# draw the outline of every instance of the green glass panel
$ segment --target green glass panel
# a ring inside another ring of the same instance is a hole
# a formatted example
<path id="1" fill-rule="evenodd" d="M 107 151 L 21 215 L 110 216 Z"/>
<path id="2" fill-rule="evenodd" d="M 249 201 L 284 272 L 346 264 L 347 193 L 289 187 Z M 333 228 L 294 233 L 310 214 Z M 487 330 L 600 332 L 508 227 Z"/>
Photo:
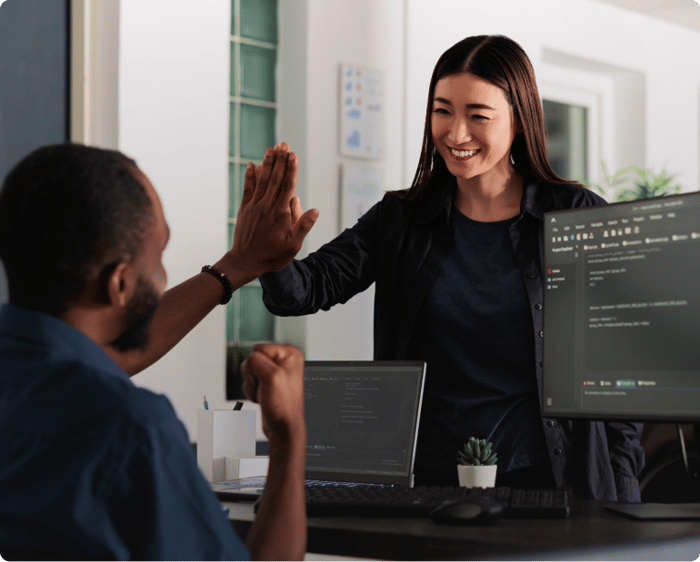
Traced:
<path id="1" fill-rule="evenodd" d="M 226 336 L 227 342 L 235 341 L 235 329 L 236 311 L 234 306 L 233 299 L 226 305 Z"/>
<path id="2" fill-rule="evenodd" d="M 239 164 L 229 163 L 229 218 L 236 218 L 240 204 L 244 188 L 245 172 L 246 168 L 246 164 Z M 239 180 L 238 187 L 234 189 L 234 177 L 237 172 L 239 175 Z"/>
<path id="3" fill-rule="evenodd" d="M 229 128 L 229 152 L 230 156 L 236 156 L 236 131 L 237 127 L 236 116 L 236 107 L 237 103 L 230 103 Z"/>
<path id="4" fill-rule="evenodd" d="M 275 79 L 276 51 L 272 49 L 268 49 L 241 44 L 240 49 L 241 62 L 240 66 L 241 86 L 241 96 L 266 101 L 275 101 Z"/>
<path id="5" fill-rule="evenodd" d="M 245 104 L 241 104 L 241 124 L 240 137 L 241 147 L 240 151 L 243 158 L 251 159 L 262 160 L 266 149 L 275 144 L 275 110 L 273 109 Z"/>
<path id="6" fill-rule="evenodd" d="M 230 47 L 230 62 L 231 66 L 230 79 L 230 96 L 237 96 L 238 94 L 235 77 L 236 77 L 236 70 L 238 63 L 236 56 L 236 44 L 233 42 L 231 42 Z"/>
<path id="7" fill-rule="evenodd" d="M 241 187 L 236 187 L 236 177 L 238 165 L 234 163 L 229 163 L 229 189 L 228 214 L 229 218 L 236 218 L 240 198 L 238 193 L 242 191 L 242 182 L 238 185 Z"/>
<path id="8" fill-rule="evenodd" d="M 245 175 L 246 165 L 239 165 L 239 195 L 237 200 L 235 210 L 237 214 L 241 199 L 243 194 L 244 188 Z"/>
<path id="9" fill-rule="evenodd" d="M 273 43 L 277 43 L 277 0 L 241 0 L 241 35 L 245 37 L 262 41 Z"/>
<path id="10" fill-rule="evenodd" d="M 262 288 L 258 286 L 245 286 L 240 289 L 240 341 L 271 341 L 273 336 L 273 328 L 272 315 L 266 310 L 262 301 Z"/>

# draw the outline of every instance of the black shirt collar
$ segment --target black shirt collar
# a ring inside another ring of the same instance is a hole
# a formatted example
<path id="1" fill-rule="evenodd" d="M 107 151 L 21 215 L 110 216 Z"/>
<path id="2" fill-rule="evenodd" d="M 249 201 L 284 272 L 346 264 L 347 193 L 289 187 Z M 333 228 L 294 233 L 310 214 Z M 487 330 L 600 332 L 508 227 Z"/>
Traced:
<path id="1" fill-rule="evenodd" d="M 428 185 L 425 191 L 418 196 L 422 201 L 421 208 L 418 214 L 416 224 L 424 224 L 433 221 L 444 211 L 445 217 L 449 225 L 449 218 L 456 188 L 456 179 L 453 175 L 446 180 Z"/>
<path id="2" fill-rule="evenodd" d="M 523 197 L 521 203 L 521 215 L 528 213 L 537 219 L 541 221 L 543 220 L 544 211 L 540 201 L 542 188 L 540 183 L 535 180 L 528 180 L 526 179 L 524 183 Z"/>
<path id="3" fill-rule="evenodd" d="M 418 197 L 423 201 L 417 219 L 417 224 L 424 224 L 433 221 L 444 211 L 448 224 L 456 187 L 456 179 L 452 176 L 444 182 L 437 182 L 433 185 L 429 185 L 425 191 Z M 543 221 L 544 211 L 540 201 L 542 187 L 538 181 L 525 179 L 524 184 L 523 196 L 521 202 L 521 216 L 528 213 L 538 220 Z"/>

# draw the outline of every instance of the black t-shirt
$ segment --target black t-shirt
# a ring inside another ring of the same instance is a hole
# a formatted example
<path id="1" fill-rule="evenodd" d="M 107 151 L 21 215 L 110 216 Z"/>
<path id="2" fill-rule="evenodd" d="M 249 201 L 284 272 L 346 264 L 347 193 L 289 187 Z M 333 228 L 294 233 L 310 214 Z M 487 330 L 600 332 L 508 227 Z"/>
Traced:
<path id="1" fill-rule="evenodd" d="M 529 301 L 513 250 L 509 228 L 515 219 L 485 223 L 470 220 L 453 207 L 450 214 L 455 236 L 452 248 L 440 266 L 420 307 L 416 324 L 408 346 L 409 358 L 425 360 L 428 365 L 416 460 L 417 465 L 454 472 L 458 453 L 470 436 L 490 440 L 498 454 L 499 472 L 549 462 L 542 426 L 535 372 L 535 346 Z"/>

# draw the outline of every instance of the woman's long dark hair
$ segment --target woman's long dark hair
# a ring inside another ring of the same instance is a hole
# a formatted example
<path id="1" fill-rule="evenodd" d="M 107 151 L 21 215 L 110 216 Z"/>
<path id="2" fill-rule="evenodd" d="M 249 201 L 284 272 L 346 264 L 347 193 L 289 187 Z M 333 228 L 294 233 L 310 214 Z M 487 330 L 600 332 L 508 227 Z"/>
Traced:
<path id="1" fill-rule="evenodd" d="M 511 149 L 515 170 L 522 176 L 550 184 L 578 184 L 563 179 L 556 175 L 552 169 L 547 156 L 544 117 L 532 65 L 524 50 L 514 41 L 501 35 L 480 35 L 466 38 L 453 46 L 442 55 L 436 64 L 430 83 L 421 153 L 416 173 L 410 189 L 393 193 L 400 197 L 415 198 L 432 181 L 440 181 L 451 176 L 442 157 L 435 149 L 432 138 L 431 123 L 434 92 L 438 80 L 450 75 L 468 72 L 501 88 L 513 111 L 514 118 L 519 118 L 524 132 L 516 134 Z"/>

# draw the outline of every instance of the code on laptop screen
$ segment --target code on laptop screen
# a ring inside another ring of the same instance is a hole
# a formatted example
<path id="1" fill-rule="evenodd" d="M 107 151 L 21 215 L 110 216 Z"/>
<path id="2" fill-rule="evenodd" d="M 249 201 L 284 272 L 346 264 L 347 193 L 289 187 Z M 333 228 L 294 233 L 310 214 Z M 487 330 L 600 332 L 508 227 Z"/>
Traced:
<path id="1" fill-rule="evenodd" d="M 333 475 L 333 479 L 357 481 L 382 481 L 383 477 L 409 477 L 412 470 L 423 383 L 424 363 L 408 362 L 404 365 L 380 365 L 376 362 L 354 362 L 345 364 L 308 361 L 305 368 L 305 412 L 308 438 L 307 453 L 307 476 L 316 471 Z"/>

